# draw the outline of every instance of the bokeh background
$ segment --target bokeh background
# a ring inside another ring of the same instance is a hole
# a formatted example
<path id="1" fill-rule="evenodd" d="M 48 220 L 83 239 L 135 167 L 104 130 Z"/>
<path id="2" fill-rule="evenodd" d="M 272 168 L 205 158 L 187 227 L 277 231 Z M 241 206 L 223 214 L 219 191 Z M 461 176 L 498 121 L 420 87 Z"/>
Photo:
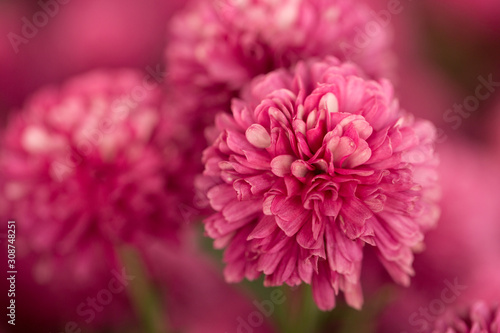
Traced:
<path id="1" fill-rule="evenodd" d="M 478 297 L 493 302 L 500 302 L 500 4 L 497 0 L 448 0 L 439 2 L 428 0 L 400 0 L 402 11 L 390 17 L 389 31 L 397 61 L 394 78 L 397 94 L 403 108 L 436 124 L 440 134 L 436 147 L 441 159 L 442 215 L 438 227 L 426 235 L 426 249 L 415 258 L 416 275 L 410 288 L 397 287 L 379 268 L 364 269 L 362 276 L 366 301 L 363 311 L 356 311 L 341 305 L 329 314 L 313 309 L 304 321 L 315 322 L 304 328 L 304 332 L 415 332 L 422 320 L 432 322 L 441 310 L 443 290 L 455 283 L 465 287 L 457 290 L 451 305 L 467 304 Z M 103 275 L 82 283 L 72 277 L 73 262 L 62 261 L 51 267 L 53 279 L 45 281 L 38 279 L 37 263 L 40 258 L 29 255 L 23 256 L 22 241 L 18 242 L 16 297 L 17 312 L 15 329 L 8 323 L 4 313 L 0 322 L 1 332 L 123 332 L 143 332 L 140 311 L 134 310 L 134 293 L 151 296 L 141 306 L 150 310 L 150 316 L 164 318 L 174 332 L 280 332 L 277 317 L 286 316 L 286 308 L 294 308 L 296 290 L 262 287 L 262 281 L 232 285 L 226 284 L 222 275 L 221 253 L 212 249 L 212 241 L 203 238 L 203 228 L 199 221 L 204 212 L 193 200 L 191 204 L 169 208 L 179 212 L 178 217 L 182 225 L 182 245 L 169 245 L 160 237 L 148 239 L 140 250 L 141 258 L 124 255 L 137 278 L 129 284 L 87 322 L 75 309 L 89 297 L 96 297 L 116 275 L 114 258 L 101 260 Z M 60 5 L 56 13 L 17 45 L 12 44 L 12 33 L 22 36 L 26 17 L 30 22 L 46 1 L 0 0 L 0 132 L 5 129 L 34 92 L 47 85 L 59 85 L 74 76 L 96 69 L 132 68 L 146 73 L 148 68 L 166 69 L 164 51 L 169 42 L 165 30 L 172 17 L 186 6 L 189 0 L 72 0 Z M 483 83 L 480 77 L 497 83 L 488 88 L 489 95 L 457 120 L 453 105 L 462 105 Z M 375 13 L 387 8 L 392 0 L 366 0 Z M 8 287 L 3 277 L 0 287 L 2 313 L 6 312 Z M 6 247 L 6 221 L 0 221 L 2 249 Z M 267 317 L 261 307 L 274 299 L 273 311 Z M 255 327 L 241 323 L 253 320 L 258 322 L 263 322 Z M 255 310 L 265 314 L 251 317 Z M 193 195 L 191 188 L 180 190 Z M 155 288 L 144 281 L 155 281 Z M 201 160 L 201 156 L 193 156 L 194 161 Z"/>

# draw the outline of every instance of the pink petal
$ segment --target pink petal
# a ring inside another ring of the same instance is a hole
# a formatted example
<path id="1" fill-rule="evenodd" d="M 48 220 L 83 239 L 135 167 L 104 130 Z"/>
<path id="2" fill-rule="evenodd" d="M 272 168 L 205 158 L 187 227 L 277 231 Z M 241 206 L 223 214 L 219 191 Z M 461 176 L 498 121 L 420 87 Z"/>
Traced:
<path id="1" fill-rule="evenodd" d="M 245 134 L 248 141 L 254 146 L 258 148 L 268 148 L 271 144 L 271 137 L 267 131 L 262 125 L 258 124 L 253 124 L 247 129 Z"/>
<path id="2" fill-rule="evenodd" d="M 315 240 L 313 233 L 312 221 L 304 224 L 298 233 L 296 238 L 297 242 L 302 248 L 307 249 L 319 249 L 324 241 L 322 238 L 316 238 Z"/>
<path id="3" fill-rule="evenodd" d="M 237 196 L 238 201 L 248 200 L 252 198 L 251 187 L 245 180 L 241 179 L 237 179 L 233 184 L 233 188 L 235 192 L 236 190 Z"/>
<path id="4" fill-rule="evenodd" d="M 246 182 L 251 185 L 251 190 L 252 194 L 256 195 L 261 194 L 269 189 L 273 184 L 275 180 L 275 178 L 271 173 L 267 172 L 268 173 L 263 173 L 259 175 L 249 177 L 245 178 Z"/>
<path id="5" fill-rule="evenodd" d="M 230 222 L 238 221 L 249 216 L 256 216 L 257 213 L 262 212 L 262 200 L 244 201 L 233 200 L 232 202 L 227 205 L 223 208 L 222 212 L 226 220 Z"/>
<path id="6" fill-rule="evenodd" d="M 277 225 L 273 216 L 264 216 L 259 222 L 250 234 L 247 239 L 248 240 L 254 239 L 257 238 L 263 238 L 268 237 L 276 230 L 277 226 Z"/>
<path id="7" fill-rule="evenodd" d="M 363 299 L 363 294 L 362 290 L 361 285 L 360 283 L 353 284 L 349 283 L 345 283 L 348 285 L 344 287 L 344 293 L 346 301 L 347 304 L 354 308 L 361 311 L 364 300 Z"/>
<path id="8" fill-rule="evenodd" d="M 243 155 L 244 155 L 244 150 L 246 150 L 251 151 L 255 149 L 247 140 L 245 136 L 239 132 L 227 130 L 227 138 L 226 140 L 228 148 L 232 151 L 238 154 Z"/>
<path id="9" fill-rule="evenodd" d="M 311 216 L 311 212 L 303 208 L 300 199 L 300 197 L 296 197 L 288 199 L 283 199 L 283 197 L 276 197 L 271 206 L 271 210 L 274 215 L 276 215 L 276 222 L 280 228 L 284 231 L 286 235 L 290 237 L 297 233 L 297 232 L 307 220 Z"/>
<path id="10" fill-rule="evenodd" d="M 366 221 L 373 216 L 373 213 L 360 201 L 357 199 L 349 198 L 344 200 L 342 206 L 339 216 L 341 229 L 347 234 L 345 235 L 351 239 L 356 239 L 362 235 L 366 228 Z"/>
<path id="11" fill-rule="evenodd" d="M 289 155 L 281 155 L 276 157 L 271 161 L 271 165 L 272 171 L 276 176 L 283 177 L 291 172 L 290 168 L 295 158 L 293 156 Z"/>
<path id="12" fill-rule="evenodd" d="M 320 310 L 327 311 L 332 310 L 335 306 L 335 297 L 333 288 L 330 283 L 329 279 L 327 277 L 328 275 L 324 264 L 319 264 L 319 273 L 313 274 L 312 283 L 312 287 L 313 295 L 314 299 Z"/>
<path id="13" fill-rule="evenodd" d="M 297 160 L 292 163 L 291 168 L 291 172 L 294 176 L 298 178 L 302 178 L 306 176 L 308 172 L 314 169 L 314 168 L 302 160 Z"/>
<path id="14" fill-rule="evenodd" d="M 343 163 L 343 165 L 347 168 L 354 168 L 359 166 L 363 164 L 369 160 L 372 154 L 372 152 L 365 140 L 361 140 L 358 144 L 358 146 L 355 152 L 348 157 Z"/>

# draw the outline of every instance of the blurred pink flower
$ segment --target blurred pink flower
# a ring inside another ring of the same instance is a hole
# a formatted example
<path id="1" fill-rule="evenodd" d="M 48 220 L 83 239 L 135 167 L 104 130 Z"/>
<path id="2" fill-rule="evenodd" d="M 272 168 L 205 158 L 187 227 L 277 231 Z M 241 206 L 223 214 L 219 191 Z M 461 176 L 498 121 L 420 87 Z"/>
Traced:
<path id="1" fill-rule="evenodd" d="M 42 329 L 46 332 L 64 332 L 69 322 L 74 322 L 76 327 L 73 331 L 92 332 L 111 330 L 123 331 L 122 329 L 138 323 L 128 299 L 127 289 L 116 283 L 116 274 L 121 275 L 122 266 L 117 262 L 117 258 L 111 258 L 109 253 L 96 246 L 92 249 L 86 249 L 86 254 L 72 253 L 67 254 L 64 260 L 58 260 L 51 268 L 52 272 L 50 281 L 38 281 L 33 279 L 33 275 L 45 274 L 39 270 L 44 266 L 39 262 L 45 260 L 34 253 L 28 256 L 20 255 L 22 243 L 16 242 L 17 252 L 16 264 L 18 273 L 16 277 L 16 332 L 34 332 Z M 86 270 L 90 266 L 76 267 L 81 261 L 78 257 L 83 255 L 92 260 L 91 277 Z M 113 291 L 111 299 L 106 295 L 102 291 L 108 289 L 111 281 L 117 289 Z M 0 286 L 8 290 L 8 285 L 1 281 Z M 88 302 L 92 297 L 96 303 L 92 305 Z M 82 273 L 83 279 L 74 276 Z M 29 320 L 20 320 L 22 317 Z M 22 237 L 18 232 L 17 237 Z M 127 274 L 131 273 L 126 269 Z"/>
<path id="2" fill-rule="evenodd" d="M 18 221 L 20 249 L 37 254 L 40 259 L 36 271 L 36 280 L 47 281 L 57 272 L 58 262 L 71 259 L 73 271 L 65 272 L 78 282 L 92 277 L 96 257 L 114 256 L 106 249 L 122 242 L 133 242 L 140 234 L 152 234 L 167 240 L 174 240 L 183 218 L 179 209 L 180 203 L 191 201 L 189 167 L 185 165 L 175 145 L 169 144 L 168 125 L 164 125 L 160 110 L 161 96 L 159 86 L 152 78 L 133 70 L 96 71 L 70 80 L 60 88 L 52 87 L 38 92 L 10 123 L 3 136 L 0 157 L 2 176 L 0 180 L 0 216 Z M 103 254 L 96 256 L 96 250 L 103 247 Z"/>
<path id="3" fill-rule="evenodd" d="M 387 29 L 380 29 L 371 38 L 366 35 L 367 23 L 373 19 L 367 7 L 349 0 L 336 0 L 332 1 L 318 0 L 282 0 L 278 1 L 258 0 L 221 0 L 219 1 L 195 1 L 183 12 L 174 17 L 169 28 L 168 38 L 169 44 L 166 50 L 167 66 L 172 85 L 185 93 L 193 94 L 199 102 L 196 112 L 200 114 L 211 112 L 211 117 L 221 109 L 228 110 L 230 101 L 249 80 L 258 75 L 267 73 L 275 69 L 292 65 L 298 61 L 314 57 L 335 56 L 341 59 L 354 61 L 371 75 L 378 77 L 388 75 L 391 71 L 393 60 L 389 50 L 390 38 Z"/>
<path id="4" fill-rule="evenodd" d="M 11 107 L 20 107 L 25 98 L 44 85 L 63 81 L 74 75 L 102 67 L 111 68 L 134 67 L 144 69 L 150 66 L 154 69 L 162 62 L 162 51 L 165 47 L 165 26 L 171 16 L 188 2 L 179 0 L 145 0 L 140 2 L 133 0 L 95 0 L 58 2 L 46 1 L 10 1 L 12 4 L 1 2 L 0 21 L 0 30 L 3 23 L 8 23 L 8 30 L 4 33 L 0 44 L 5 43 L 13 61 L 5 72 L 1 70 L 2 62 L 0 62 L 0 91 L 5 94 L 7 104 Z M 7 37 L 7 32 L 12 32 L 19 36 L 15 43 L 20 39 L 24 41 L 15 47 L 20 51 L 16 54 Z M 33 23 L 43 21 L 43 15 L 48 15 L 47 24 Z M 22 6 L 28 2 L 31 6 Z M 35 14 L 38 21 L 32 19 Z"/>
<path id="5" fill-rule="evenodd" d="M 434 327 L 425 332 L 432 333 L 453 333 L 457 332 L 472 333 L 500 333 L 500 308 L 497 306 L 489 306 L 486 302 L 478 301 L 471 305 L 469 310 L 463 313 L 455 312 L 449 312 L 436 320 Z"/>
<path id="6" fill-rule="evenodd" d="M 377 82 L 364 79 L 359 69 L 351 64 L 342 64 L 334 57 L 321 62 L 301 62 L 290 72 L 282 69 L 257 78 L 242 92 L 242 99 L 233 99 L 232 116 L 221 112 L 215 120 L 220 135 L 204 153 L 205 172 L 196 185 L 206 194 L 212 208 L 217 212 L 205 220 L 207 235 L 215 239 L 216 248 L 227 247 L 224 257 L 226 263 L 225 276 L 231 282 L 256 278 L 262 273 L 266 274 L 265 285 L 312 283 L 316 303 L 323 310 L 335 307 L 335 295 L 342 289 L 350 306 L 361 308 L 363 301 L 359 279 L 363 257 L 363 245 L 368 244 L 376 248 L 379 259 L 397 283 L 408 285 L 412 274 L 413 248 L 421 245 L 424 231 L 434 225 L 439 214 L 435 202 L 438 196 L 436 182 L 436 159 L 433 151 L 434 127 L 426 121 L 417 120 L 400 109 L 393 96 L 391 84 L 384 80 Z"/>

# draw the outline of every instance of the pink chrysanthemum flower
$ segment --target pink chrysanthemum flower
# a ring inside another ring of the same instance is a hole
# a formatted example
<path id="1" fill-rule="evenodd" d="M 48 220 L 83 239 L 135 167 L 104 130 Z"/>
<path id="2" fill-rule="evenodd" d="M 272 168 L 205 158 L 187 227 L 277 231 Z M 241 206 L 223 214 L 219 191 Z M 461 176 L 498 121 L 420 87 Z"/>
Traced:
<path id="1" fill-rule="evenodd" d="M 19 232 L 18 242 L 24 242 L 22 249 L 37 254 L 44 264 L 36 270 L 39 279 L 45 280 L 57 265 L 57 260 L 72 258 L 75 276 L 80 279 L 92 274 L 88 267 L 96 264 L 98 257 L 105 258 L 109 247 L 121 242 L 133 242 L 142 234 L 154 234 L 165 239 L 173 240 L 182 221 L 179 205 L 189 192 L 184 189 L 189 166 L 183 165 L 181 155 L 168 140 L 168 125 L 162 122 L 160 109 L 161 97 L 159 85 L 153 78 L 131 69 L 106 72 L 96 71 L 71 80 L 60 88 L 48 88 L 35 95 L 26 105 L 17 118 L 13 118 L 2 138 L 0 157 L 2 176 L 0 180 L 0 216 L 18 221 Z"/>
<path id="2" fill-rule="evenodd" d="M 492 307 L 482 301 L 478 301 L 471 306 L 467 313 L 448 312 L 444 315 L 436 320 L 433 328 L 425 331 L 431 333 L 500 333 L 500 308 L 497 306 Z"/>
<path id="3" fill-rule="evenodd" d="M 316 303 L 323 310 L 335 307 L 335 294 L 342 289 L 350 306 L 361 308 L 363 300 L 359 280 L 365 243 L 374 246 L 383 265 L 397 282 L 408 286 L 412 273 L 413 248 L 421 245 L 424 230 L 433 225 L 437 219 L 435 158 L 432 146 L 435 134 L 434 126 L 428 122 L 417 120 L 399 109 L 390 84 L 384 80 L 378 82 L 364 79 L 359 69 L 351 64 L 341 64 L 335 57 L 322 61 L 300 62 L 293 71 L 279 70 L 257 78 L 242 92 L 242 99 L 233 99 L 232 114 L 219 114 L 215 121 L 220 134 L 213 145 L 204 151 L 205 172 L 197 183 L 198 189 L 204 192 L 216 213 L 205 220 L 207 234 L 214 239 L 216 248 L 227 247 L 224 258 L 227 264 L 225 274 L 228 281 L 239 281 L 244 278 L 255 279 L 263 272 L 266 285 L 311 283 Z"/>
<path id="4" fill-rule="evenodd" d="M 387 27 L 383 28 L 376 22 L 366 6 L 351 0 L 243 0 L 197 1 L 192 3 L 185 11 L 175 17 L 169 26 L 168 43 L 166 55 L 170 80 L 175 88 L 196 96 L 201 102 L 199 109 L 204 113 L 228 109 L 231 97 L 236 96 L 243 85 L 256 76 L 283 67 L 288 67 L 298 61 L 314 57 L 323 57 L 331 55 L 343 60 L 353 60 L 369 74 L 378 77 L 388 75 L 391 71 L 393 60 L 389 49 L 390 39 Z"/>

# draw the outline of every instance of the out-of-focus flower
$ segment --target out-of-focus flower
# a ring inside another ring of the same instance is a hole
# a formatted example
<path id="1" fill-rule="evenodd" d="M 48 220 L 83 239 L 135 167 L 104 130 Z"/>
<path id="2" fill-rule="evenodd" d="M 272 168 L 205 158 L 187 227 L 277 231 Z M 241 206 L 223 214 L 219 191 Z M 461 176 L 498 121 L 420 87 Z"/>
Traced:
<path id="1" fill-rule="evenodd" d="M 241 1 L 237 0 L 222 0 L 218 1 L 194 1 L 187 10 L 173 18 L 169 28 L 168 38 L 169 42 L 166 53 L 169 76 L 175 88 L 193 95 L 200 101 L 196 111 L 200 114 L 211 112 L 212 119 L 215 112 L 221 109 L 229 110 L 230 99 L 237 95 L 242 86 L 254 77 L 282 67 L 286 68 L 300 60 L 317 57 L 332 55 L 344 60 L 348 59 L 357 62 L 368 74 L 378 77 L 387 75 L 391 70 L 393 60 L 388 48 L 390 40 L 388 30 L 380 28 L 373 34 L 367 31 L 369 22 L 373 23 L 369 9 L 363 5 L 349 0 L 282 0 L 278 1 L 260 0 Z"/>
<path id="2" fill-rule="evenodd" d="M 412 274 L 413 248 L 421 245 L 424 231 L 434 225 L 439 214 L 435 202 L 438 196 L 436 181 L 436 161 L 432 146 L 435 133 L 432 124 L 414 118 L 400 109 L 393 96 L 391 84 L 384 80 L 378 82 L 364 79 L 359 69 L 351 64 L 341 64 L 335 57 L 322 61 L 301 62 L 290 72 L 282 69 L 257 78 L 243 90 L 242 99 L 233 99 L 232 116 L 224 113 L 217 115 L 216 122 L 220 135 L 204 153 L 205 172 L 196 185 L 207 197 L 211 206 L 217 212 L 205 220 L 207 234 L 214 239 L 216 248 L 226 248 L 224 259 L 227 264 L 225 275 L 227 280 L 233 282 L 246 278 L 255 279 L 263 272 L 266 285 L 312 283 L 315 301 L 322 310 L 335 307 L 335 295 L 342 289 L 350 306 L 361 308 L 363 301 L 359 279 L 363 258 L 363 245 L 368 244 L 374 246 L 383 265 L 398 283 L 408 285 Z"/>
<path id="3" fill-rule="evenodd" d="M 111 68 L 134 67 L 145 69 L 149 66 L 154 70 L 162 63 L 162 51 L 165 46 L 165 24 L 175 12 L 188 2 L 179 0 L 146 0 L 139 2 L 132 0 L 95 0 L 63 2 L 41 1 L 10 1 L 1 3 L 0 28 L 4 23 L 8 23 L 8 29 L 2 35 L 1 44 L 5 43 L 13 61 L 7 64 L 0 62 L 0 68 L 5 64 L 8 70 L 0 74 L 0 91 L 5 95 L 8 106 L 17 108 L 22 105 L 25 98 L 44 85 L 66 80 L 70 77 L 97 68 Z M 7 37 L 7 33 L 16 34 L 11 36 L 12 44 Z M 31 2 L 31 7 L 25 6 L 27 2 Z"/>
<path id="4" fill-rule="evenodd" d="M 43 267 L 44 258 L 40 258 L 38 254 L 24 255 L 21 242 L 15 241 L 18 256 L 16 258 L 16 268 L 18 272 L 16 276 L 16 332 L 34 332 L 42 328 L 46 332 L 64 332 L 69 323 L 73 321 L 76 333 L 79 329 L 85 332 L 118 331 L 123 332 L 125 327 L 135 327 L 137 320 L 128 299 L 128 290 L 136 280 L 116 280 L 123 277 L 123 272 L 128 276 L 132 275 L 129 269 L 123 267 L 115 258 L 111 258 L 109 253 L 96 246 L 93 253 L 84 253 L 92 262 L 92 266 L 74 267 L 83 261 L 78 259 L 78 254 L 68 254 L 64 260 L 59 260 L 51 267 Z M 40 276 L 42 267 L 46 269 L 52 269 L 51 279 L 45 283 L 34 280 L 33 276 Z M 9 280 L 0 282 L 0 286 L 9 289 Z M 92 268 L 91 276 L 81 270 Z M 75 271 L 86 278 L 75 277 Z M 21 318 L 29 318 L 29 320 L 18 320 Z M 17 238 L 22 236 L 18 231 Z"/>
<path id="5" fill-rule="evenodd" d="M 20 249 L 39 255 L 35 277 L 41 281 L 49 281 L 51 274 L 57 274 L 58 260 L 71 260 L 73 271 L 68 270 L 67 275 L 73 274 L 74 281 L 81 281 L 91 277 L 98 258 L 106 259 L 109 247 L 121 242 L 133 242 L 140 234 L 154 234 L 164 239 L 173 240 L 182 221 L 179 204 L 191 198 L 184 182 L 189 182 L 188 170 L 174 145 L 168 143 L 168 125 L 164 125 L 160 110 L 161 96 L 159 86 L 152 78 L 133 70 L 97 71 L 70 80 L 60 88 L 51 87 L 41 91 L 31 99 L 17 117 L 13 118 L 3 136 L 0 157 L 2 176 L 0 180 L 0 216 L 18 221 Z"/>
<path id="6" fill-rule="evenodd" d="M 461 332 L 468 333 L 500 333 L 500 308 L 497 306 L 489 306 L 486 302 L 479 301 L 474 303 L 467 312 L 462 313 L 450 311 L 436 320 L 433 328 L 425 331 L 429 333 L 457 333 Z"/>

